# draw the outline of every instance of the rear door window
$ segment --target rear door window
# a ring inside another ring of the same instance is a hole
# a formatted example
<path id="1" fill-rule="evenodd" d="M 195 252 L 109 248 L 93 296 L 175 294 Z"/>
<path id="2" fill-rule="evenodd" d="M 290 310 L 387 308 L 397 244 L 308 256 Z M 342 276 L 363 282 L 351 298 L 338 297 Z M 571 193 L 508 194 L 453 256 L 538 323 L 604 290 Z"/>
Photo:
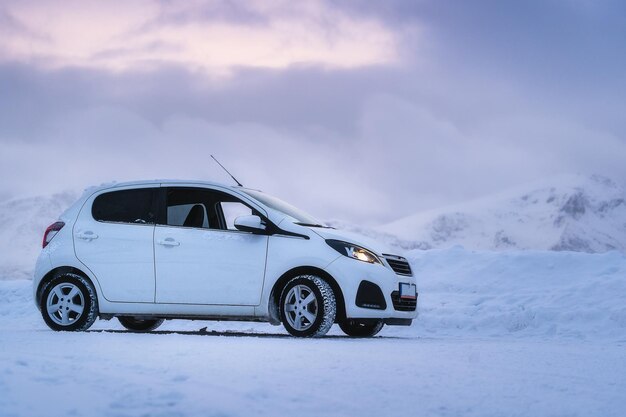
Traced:
<path id="1" fill-rule="evenodd" d="M 94 201 L 92 207 L 92 214 L 94 219 L 98 221 L 107 222 L 142 224 L 154 224 L 156 219 L 156 213 L 154 201 L 155 193 L 156 188 L 141 188 L 137 189 L 124 190 L 109 192 L 99 195 Z"/>

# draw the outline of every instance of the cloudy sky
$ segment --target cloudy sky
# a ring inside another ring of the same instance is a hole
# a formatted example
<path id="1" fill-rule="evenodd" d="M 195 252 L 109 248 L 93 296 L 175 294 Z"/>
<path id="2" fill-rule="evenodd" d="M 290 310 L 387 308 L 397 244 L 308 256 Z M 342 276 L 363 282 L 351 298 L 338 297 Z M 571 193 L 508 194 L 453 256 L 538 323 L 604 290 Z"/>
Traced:
<path id="1" fill-rule="evenodd" d="M 0 0 L 0 199 L 77 189 L 106 181 L 151 178 L 191 178 L 230 181 L 208 158 L 213 153 L 247 186 L 268 191 L 307 209 L 320 218 L 340 218 L 372 224 L 382 223 L 410 213 L 487 194 L 517 184 L 563 173 L 600 173 L 623 183 L 626 176 L 626 2 L 573 0 L 448 2 L 420 0 L 394 1 L 167 1 L 63 1 Z"/>

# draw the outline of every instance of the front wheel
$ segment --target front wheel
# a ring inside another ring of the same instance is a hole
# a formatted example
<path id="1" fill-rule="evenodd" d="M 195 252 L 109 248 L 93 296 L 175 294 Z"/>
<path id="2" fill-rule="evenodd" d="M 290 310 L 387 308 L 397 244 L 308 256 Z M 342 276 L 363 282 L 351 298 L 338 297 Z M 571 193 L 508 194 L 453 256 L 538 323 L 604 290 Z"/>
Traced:
<path id="1" fill-rule="evenodd" d="M 127 329 L 136 332 L 148 332 L 152 331 L 156 329 L 163 323 L 164 319 L 139 319 L 134 317 L 128 316 L 119 316 L 118 319 L 121 325 Z"/>
<path id="2" fill-rule="evenodd" d="M 336 313 L 336 300 L 332 289 L 326 281 L 318 276 L 308 275 L 303 275 L 294 278 L 288 282 L 281 293 L 280 302 L 281 319 L 285 328 L 291 335 L 299 337 L 320 337 L 325 335 L 334 324 Z"/>
<path id="3" fill-rule="evenodd" d="M 98 307 L 96 293 L 90 282 L 80 275 L 72 273 L 67 273 L 56 277 L 46 284 L 43 290 L 40 305 L 42 315 L 45 322 L 51 329 L 58 331 L 83 331 L 88 329 L 96 320 L 98 313 Z"/>
<path id="4" fill-rule="evenodd" d="M 363 322 L 364 321 L 352 320 L 348 319 L 348 320 L 338 323 L 341 329 L 346 335 L 353 337 L 371 337 L 375 335 L 380 332 L 384 325 L 383 320 L 378 320 Z"/>

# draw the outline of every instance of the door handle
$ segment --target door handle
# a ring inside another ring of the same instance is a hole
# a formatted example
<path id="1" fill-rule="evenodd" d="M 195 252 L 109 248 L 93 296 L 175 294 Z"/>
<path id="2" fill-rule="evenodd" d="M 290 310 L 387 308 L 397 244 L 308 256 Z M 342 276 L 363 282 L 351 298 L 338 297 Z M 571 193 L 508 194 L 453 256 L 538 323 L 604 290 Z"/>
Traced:
<path id="1" fill-rule="evenodd" d="M 171 247 L 180 245 L 180 242 L 177 241 L 172 238 L 167 238 L 165 239 L 159 240 L 156 242 L 160 245 L 165 246 L 169 246 Z"/>
<path id="2" fill-rule="evenodd" d="M 75 233 L 75 237 L 79 239 L 86 240 L 90 241 L 98 238 L 98 235 L 94 233 L 91 231 L 87 231 L 83 232 L 80 232 L 76 234 Z"/>

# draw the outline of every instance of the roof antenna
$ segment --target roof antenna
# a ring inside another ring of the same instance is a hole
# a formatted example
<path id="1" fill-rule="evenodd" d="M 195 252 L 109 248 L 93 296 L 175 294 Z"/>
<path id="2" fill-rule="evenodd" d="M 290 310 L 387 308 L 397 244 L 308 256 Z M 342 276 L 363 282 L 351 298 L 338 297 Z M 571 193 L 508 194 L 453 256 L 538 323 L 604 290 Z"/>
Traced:
<path id="1" fill-rule="evenodd" d="M 227 169 L 212 155 L 210 155 L 213 160 L 215 160 L 216 163 L 236 182 L 238 186 L 243 187 L 243 186 Z"/>

